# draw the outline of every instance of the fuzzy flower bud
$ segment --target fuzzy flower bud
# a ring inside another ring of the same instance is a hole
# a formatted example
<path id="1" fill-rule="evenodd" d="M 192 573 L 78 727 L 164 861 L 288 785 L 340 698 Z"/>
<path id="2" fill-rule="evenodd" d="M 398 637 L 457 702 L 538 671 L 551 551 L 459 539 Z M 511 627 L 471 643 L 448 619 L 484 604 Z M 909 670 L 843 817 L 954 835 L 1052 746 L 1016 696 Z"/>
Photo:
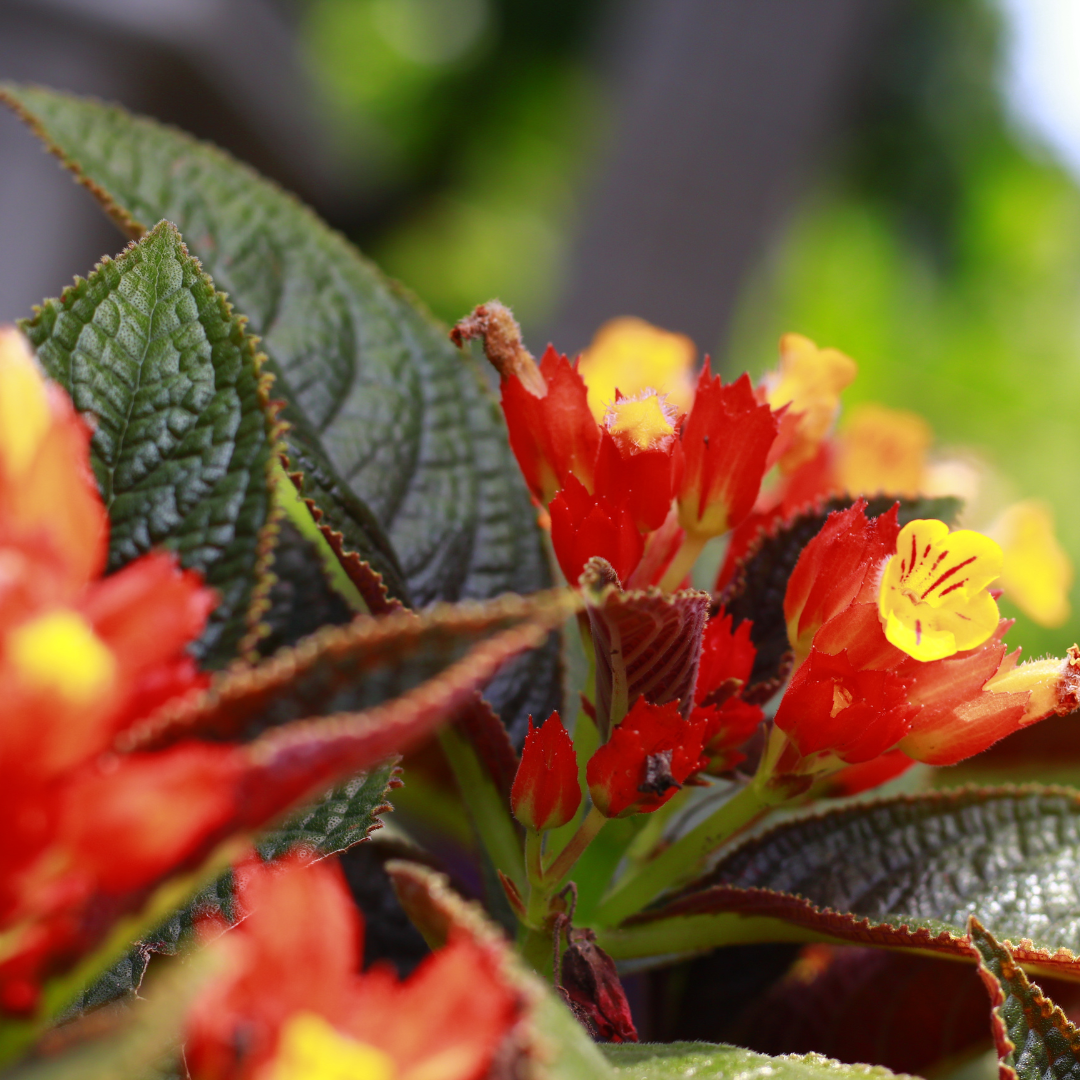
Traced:
<path id="1" fill-rule="evenodd" d="M 515 817 L 530 830 L 541 831 L 561 827 L 573 818 L 581 802 L 577 762 L 572 740 L 562 723 L 558 712 L 554 712 L 541 726 L 535 728 L 531 717 L 520 764 L 512 787 L 511 804 Z"/>

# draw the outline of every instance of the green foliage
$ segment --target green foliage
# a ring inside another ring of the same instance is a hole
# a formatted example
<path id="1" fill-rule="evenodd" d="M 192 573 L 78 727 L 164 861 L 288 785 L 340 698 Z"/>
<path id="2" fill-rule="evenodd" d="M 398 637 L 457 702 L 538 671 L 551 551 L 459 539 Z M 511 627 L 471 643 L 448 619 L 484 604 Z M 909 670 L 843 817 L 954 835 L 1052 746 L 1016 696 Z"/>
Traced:
<path id="1" fill-rule="evenodd" d="M 25 328 L 47 372 L 71 394 L 77 410 L 94 418 L 91 462 L 111 521 L 109 567 L 114 570 L 159 544 L 177 550 L 183 565 L 200 570 L 222 598 L 199 645 L 209 663 L 224 665 L 251 629 L 251 603 L 260 584 L 261 550 L 270 507 L 271 422 L 254 345 L 240 318 L 189 254 L 175 228 L 164 221 L 142 240 L 65 291 L 60 299 L 47 301 Z"/>
<path id="2" fill-rule="evenodd" d="M 1043 1080 L 1047 1077 L 1063 1078 L 1080 1076 L 1080 1032 L 1015 963 L 1009 949 L 1001 945 L 972 917 L 969 928 L 972 943 L 979 956 L 979 972 L 990 994 L 992 1005 L 992 1028 L 999 1056 L 1002 1080 Z"/>
<path id="3" fill-rule="evenodd" d="M 221 152 L 161 125 L 91 101 L 43 90 L 4 85 L 2 92 L 129 233 L 137 235 L 161 217 L 177 223 L 191 248 L 261 337 L 275 381 L 273 394 L 286 400 L 287 452 L 292 467 L 304 473 L 304 493 L 398 596 L 421 606 L 437 599 L 485 598 L 507 591 L 530 593 L 550 583 L 536 518 L 509 449 L 501 418 L 472 361 L 450 345 L 445 330 L 420 310 L 409 296 L 295 200 Z M 503 678 L 495 706 L 509 723 L 550 710 L 557 660 L 550 649 L 524 661 Z M 396 564 L 404 573 L 404 589 L 397 585 Z"/>
<path id="4" fill-rule="evenodd" d="M 674 1042 L 663 1044 L 638 1044 L 608 1045 L 603 1047 L 605 1056 L 614 1067 L 616 1075 L 631 1080 L 670 1080 L 692 1076 L 704 1080 L 732 1080 L 753 1075 L 775 1077 L 779 1080 L 824 1080 L 829 1076 L 841 1080 L 883 1080 L 897 1075 L 884 1068 L 865 1065 L 848 1065 L 814 1054 L 771 1057 L 733 1046 L 706 1043 Z"/>

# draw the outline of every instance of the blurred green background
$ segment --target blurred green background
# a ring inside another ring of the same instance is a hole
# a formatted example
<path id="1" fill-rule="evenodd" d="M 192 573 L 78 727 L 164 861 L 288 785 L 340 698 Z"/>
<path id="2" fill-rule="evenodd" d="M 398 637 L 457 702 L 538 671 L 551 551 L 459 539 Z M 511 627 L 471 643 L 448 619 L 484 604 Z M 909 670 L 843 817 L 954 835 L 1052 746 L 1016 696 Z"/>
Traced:
<path id="1" fill-rule="evenodd" d="M 1080 503 L 1075 468 L 1080 455 L 1080 193 L 1070 173 L 1012 119 L 1003 86 L 1008 46 L 1006 18 L 987 0 L 912 0 L 876 54 L 841 134 L 825 153 L 787 222 L 749 275 L 728 342 L 697 342 L 725 357 L 728 370 L 760 373 L 775 363 L 775 340 L 786 330 L 798 331 L 857 358 L 861 372 L 845 401 L 876 401 L 923 414 L 934 427 L 940 449 L 965 448 L 989 466 L 997 480 L 984 512 L 1033 494 L 1054 506 L 1061 540 L 1075 562 L 1080 562 Z M 303 41 L 340 154 L 363 180 L 365 216 L 349 229 L 367 252 L 448 322 L 494 294 L 514 307 L 529 330 L 551 324 L 583 186 L 603 146 L 610 108 L 594 63 L 598 28 L 609 8 L 593 0 L 312 0 L 303 7 Z M 1023 619 L 1010 637 L 1031 655 L 1060 650 L 1080 634 L 1080 619 L 1062 629 L 1044 630 Z"/>

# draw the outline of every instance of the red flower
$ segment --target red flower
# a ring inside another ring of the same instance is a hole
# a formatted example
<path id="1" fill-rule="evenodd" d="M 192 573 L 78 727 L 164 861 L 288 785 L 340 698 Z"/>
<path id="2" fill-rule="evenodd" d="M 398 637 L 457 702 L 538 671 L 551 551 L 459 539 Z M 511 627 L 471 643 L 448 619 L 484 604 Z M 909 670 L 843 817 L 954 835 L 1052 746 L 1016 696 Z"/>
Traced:
<path id="1" fill-rule="evenodd" d="M 732 616 L 722 610 L 705 625 L 695 691 L 695 699 L 700 705 L 719 704 L 739 691 L 749 680 L 756 655 L 756 649 L 751 640 L 750 634 L 753 624 L 750 620 L 744 620 L 732 631 Z"/>
<path id="2" fill-rule="evenodd" d="M 614 729 L 608 742 L 599 748 L 587 764 L 586 777 L 594 805 L 605 817 L 621 817 L 654 811 L 667 802 L 690 776 L 705 767 L 707 760 L 701 753 L 707 717 L 693 715 L 685 721 L 680 714 L 678 700 L 659 706 L 651 704 L 639 697 L 622 722 Z"/>
<path id="3" fill-rule="evenodd" d="M 726 388 L 719 377 L 712 377 L 707 360 L 698 383 L 693 406 L 683 428 L 676 454 L 675 494 L 678 500 L 680 523 L 688 535 L 704 538 L 720 535 L 737 525 L 751 512 L 766 469 L 768 455 L 778 430 L 778 422 L 771 408 L 757 401 L 748 376 L 744 375 Z"/>
<path id="4" fill-rule="evenodd" d="M 643 533 L 652 532 L 662 525 L 671 508 L 672 492 L 672 449 L 637 449 L 631 444 L 629 448 L 620 445 L 606 430 L 602 435 L 596 469 L 595 489 L 598 495 L 617 498 L 624 496 L 637 527 Z"/>
<path id="5" fill-rule="evenodd" d="M 876 589 L 876 575 L 884 561 L 894 553 L 899 529 L 896 507 L 880 517 L 868 520 L 865 515 L 865 500 L 859 500 L 850 509 L 830 514 L 823 528 L 805 547 L 788 582 L 784 603 L 789 640 L 795 652 L 796 664 L 801 663 L 810 652 L 810 646 L 818 629 L 829 619 L 848 608 L 857 598 Z"/>
<path id="6" fill-rule="evenodd" d="M 552 543 L 560 566 L 569 583 L 576 584 L 588 559 L 599 556 L 610 563 L 621 581 L 626 581 L 640 560 L 645 544 L 629 510 L 627 497 L 611 498 L 600 495 L 591 495 L 573 475 L 567 477 L 565 486 L 550 503 Z"/>
<path id="7" fill-rule="evenodd" d="M 586 385 L 572 364 L 549 345 L 539 365 L 539 373 L 547 393 L 538 397 L 517 374 L 504 378 L 501 385 L 503 410 L 506 418 L 511 446 L 527 484 L 537 500 L 545 506 L 572 475 L 592 490 L 600 430 L 588 406 Z"/>
<path id="8" fill-rule="evenodd" d="M 442 1080 L 477 1080 L 486 1075 L 493 1057 L 522 1012 L 517 993 L 507 985 L 493 949 L 470 937 L 458 936 L 430 957 L 403 983 L 387 966 L 360 973 L 362 926 L 337 863 L 325 861 L 305 866 L 294 857 L 273 871 L 254 861 L 239 869 L 238 903 L 249 917 L 211 943 L 226 959 L 221 974 L 201 996 L 187 1018 L 186 1062 L 194 1080 L 253 1080 L 312 1075 L 348 1075 L 388 1077 L 432 1076 Z"/>
<path id="9" fill-rule="evenodd" d="M 569 822 L 578 810 L 582 796 L 579 782 L 577 761 L 572 741 L 557 712 L 553 712 L 546 722 L 536 729 L 531 716 L 520 763 L 512 786 L 511 803 L 514 815 L 527 828 L 539 831 L 557 828 Z"/>
<path id="10" fill-rule="evenodd" d="M 695 710 L 690 719 L 704 721 L 703 751 L 709 762 L 703 771 L 710 775 L 719 776 L 728 772 L 745 759 L 746 755 L 739 750 L 752 736 L 765 717 L 762 709 L 737 697 L 730 697 L 717 706 L 707 706 Z"/>
<path id="11" fill-rule="evenodd" d="M 826 753 L 846 763 L 866 762 L 895 747 L 907 732 L 919 707 L 908 699 L 906 683 L 891 671 L 858 669 L 851 664 L 846 652 L 831 656 L 814 650 L 796 673 L 777 710 L 774 721 L 777 728 L 785 732 L 802 757 Z"/>
<path id="12" fill-rule="evenodd" d="M 826 779 L 816 793 L 824 797 L 844 797 L 858 794 L 882 785 L 902 774 L 916 762 L 898 749 L 886 753 L 868 762 L 846 766 Z"/>

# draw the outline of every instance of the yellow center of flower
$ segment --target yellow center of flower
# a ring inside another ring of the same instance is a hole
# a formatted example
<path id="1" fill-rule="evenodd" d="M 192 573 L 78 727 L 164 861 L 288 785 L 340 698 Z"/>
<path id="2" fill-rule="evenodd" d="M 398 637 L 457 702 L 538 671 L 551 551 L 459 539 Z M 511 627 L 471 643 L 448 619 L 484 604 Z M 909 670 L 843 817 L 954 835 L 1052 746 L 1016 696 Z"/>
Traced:
<path id="1" fill-rule="evenodd" d="M 884 570 L 879 592 L 879 611 L 888 641 L 919 661 L 937 660 L 979 646 L 993 635 L 999 620 L 997 604 L 986 588 L 1002 574 L 1002 551 L 996 542 L 976 532 L 965 529 L 950 533 L 947 525 L 937 520 L 913 520 L 898 535 L 897 554 L 891 557 Z"/>
<path id="2" fill-rule="evenodd" d="M 696 355 L 694 344 L 688 337 L 662 330 L 640 319 L 625 317 L 608 321 L 597 332 L 588 349 L 581 355 L 578 369 L 587 386 L 589 406 L 598 422 L 602 422 L 617 390 L 631 398 L 652 386 L 665 395 L 678 412 L 689 410 L 694 394 L 692 374 Z"/>
<path id="3" fill-rule="evenodd" d="M 8 636 L 6 647 L 8 658 L 27 684 L 36 689 L 55 691 L 74 704 L 89 704 L 107 691 L 115 675 L 116 662 L 112 653 L 82 616 L 72 610 L 58 610 L 38 617 L 18 627 Z"/>
<path id="4" fill-rule="evenodd" d="M 24 337 L 12 327 L 0 327 L 0 464 L 11 477 L 21 475 L 31 463 L 41 441 L 50 426 L 51 415 L 44 381 Z"/>
<path id="5" fill-rule="evenodd" d="M 657 392 L 650 390 L 636 398 L 617 401 L 608 408 L 605 418 L 605 427 L 617 442 L 631 444 L 639 450 L 666 448 L 667 442 L 674 433 L 674 411 Z"/>
<path id="6" fill-rule="evenodd" d="M 271 1075 L 274 1080 L 392 1080 L 397 1071 L 394 1060 L 382 1050 L 342 1035 L 322 1017 L 314 1013 L 300 1012 L 289 1018 L 281 1032 L 278 1052 Z"/>

